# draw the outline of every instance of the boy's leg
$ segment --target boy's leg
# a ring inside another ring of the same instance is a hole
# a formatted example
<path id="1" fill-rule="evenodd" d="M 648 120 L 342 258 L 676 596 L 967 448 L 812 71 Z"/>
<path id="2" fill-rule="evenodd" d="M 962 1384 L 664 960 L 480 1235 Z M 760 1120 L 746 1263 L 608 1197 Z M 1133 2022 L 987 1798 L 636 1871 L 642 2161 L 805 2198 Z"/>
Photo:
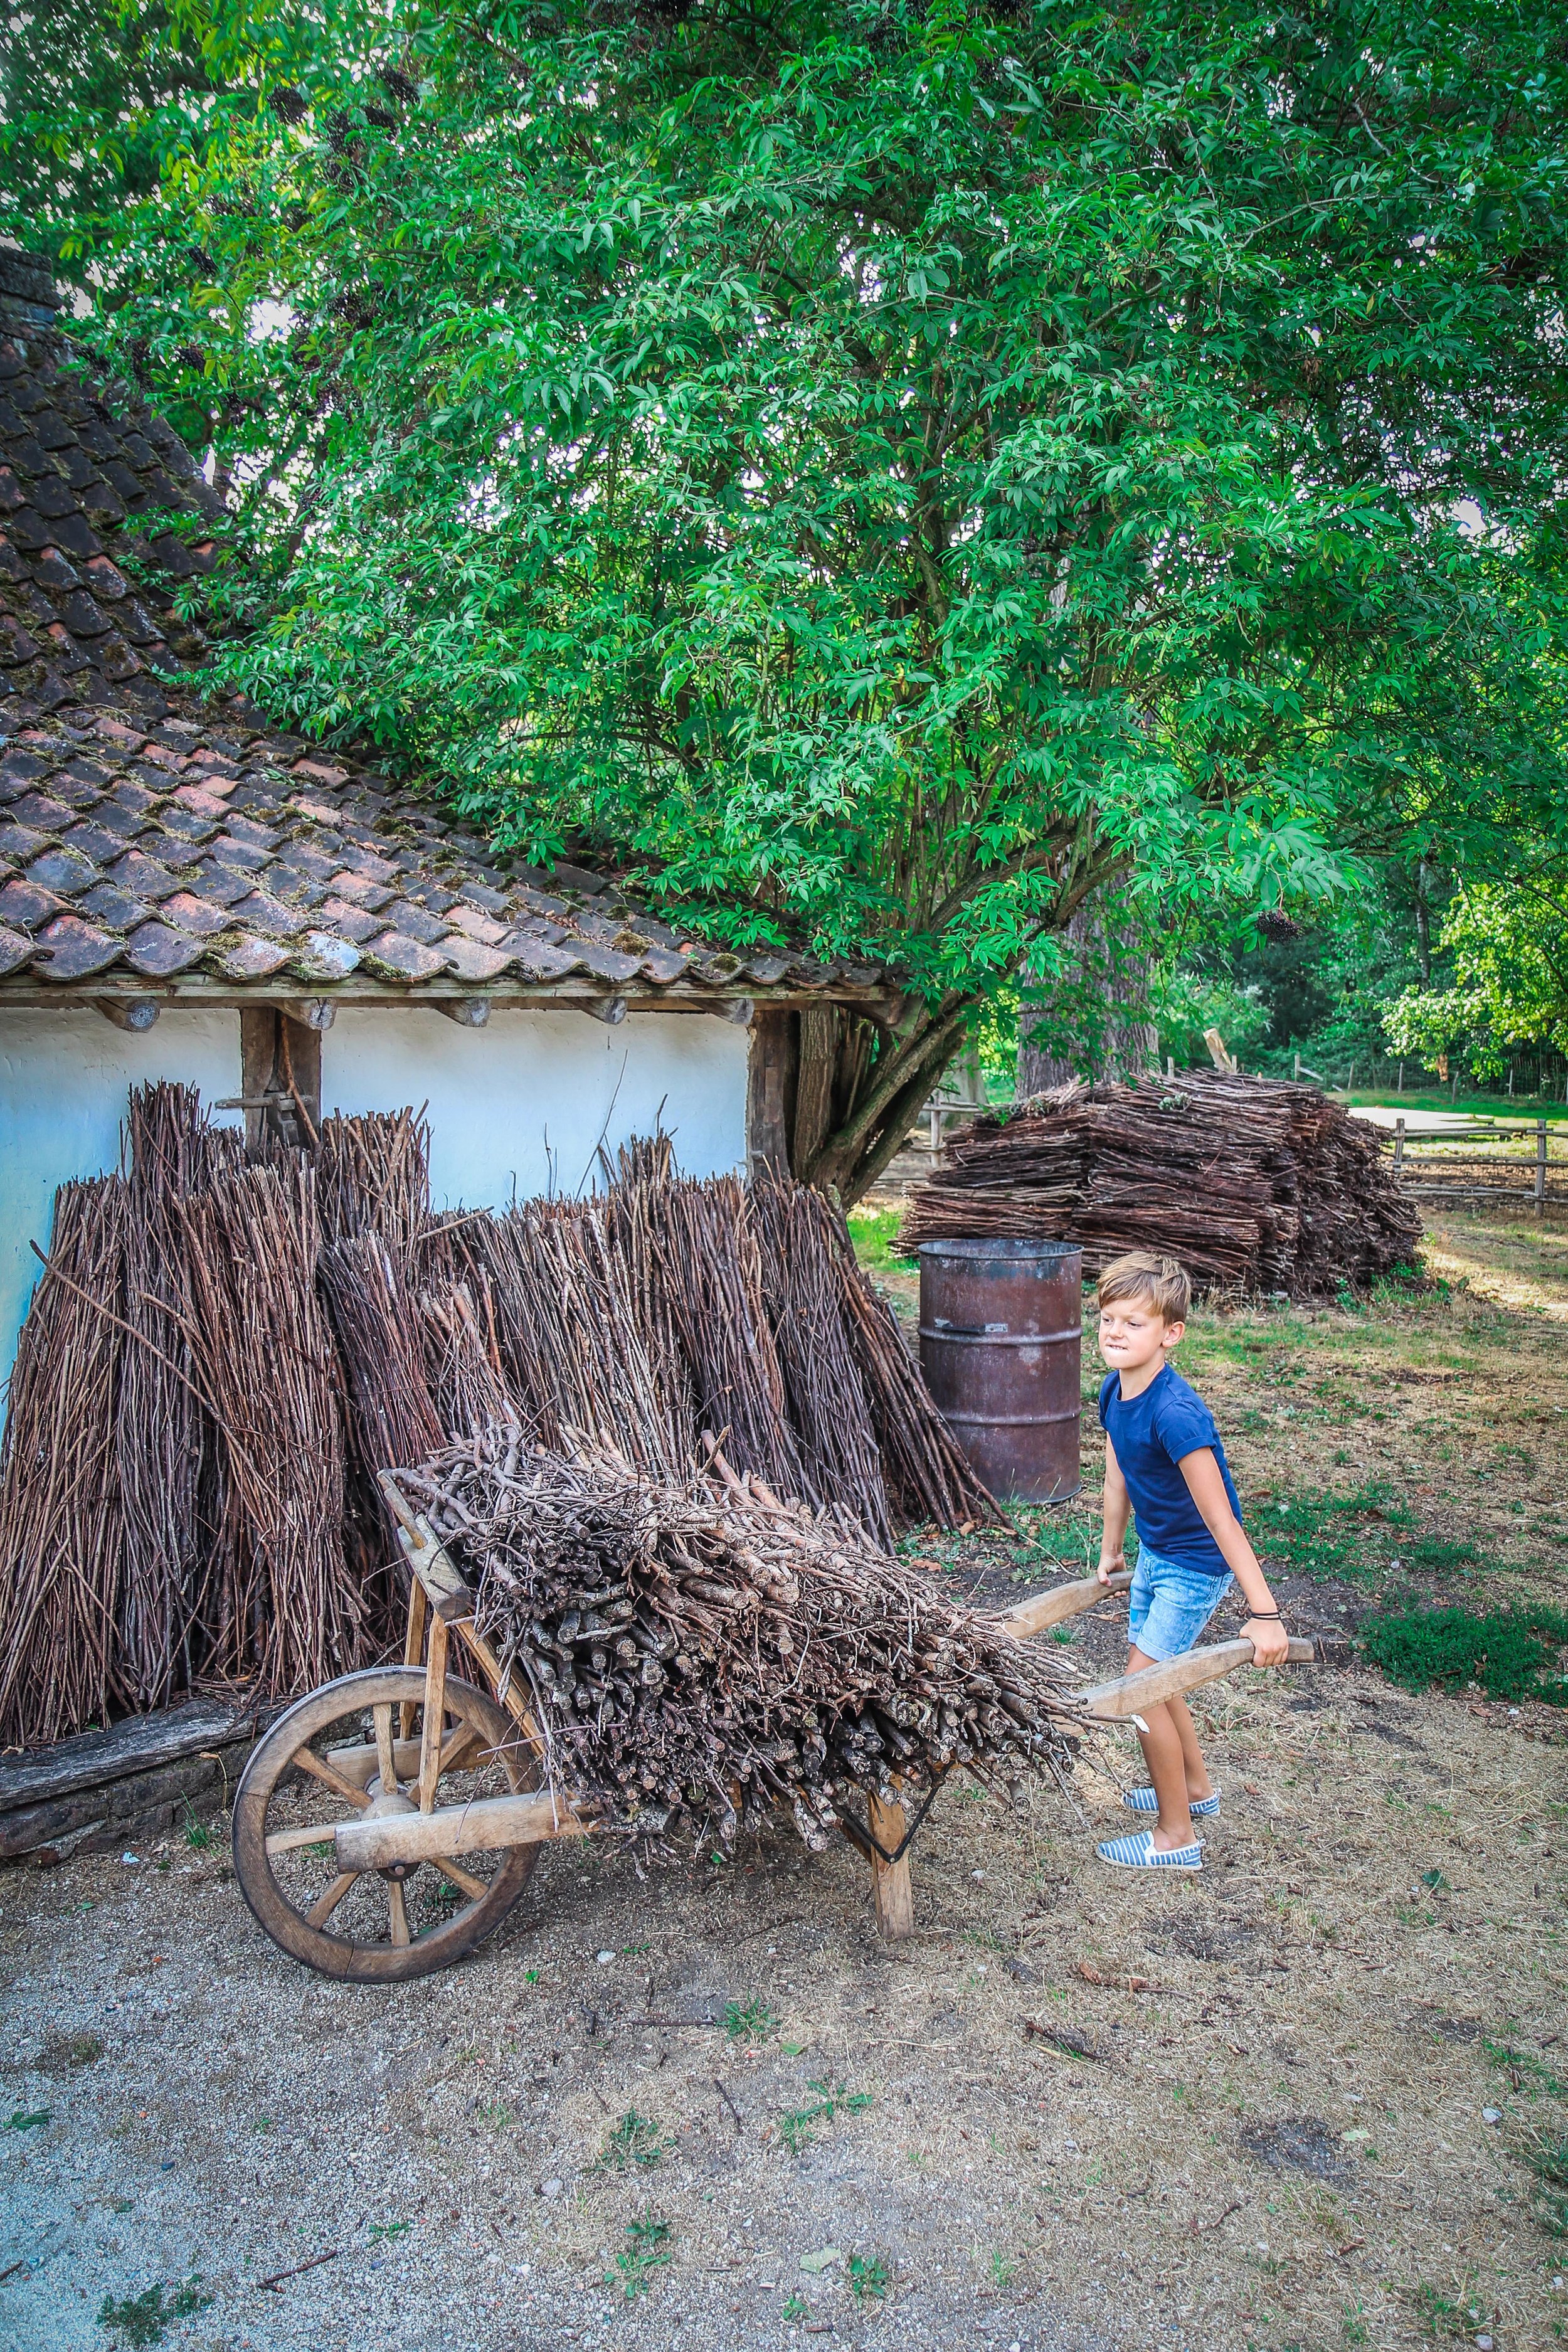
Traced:
<path id="1" fill-rule="evenodd" d="M 1194 1841 L 1188 1797 L 1188 1761 L 1181 1728 L 1174 1716 L 1179 1706 L 1196 1753 L 1196 1743 L 1187 1709 L 1179 1701 L 1161 1703 L 1144 1709 L 1143 1719 L 1148 1727 L 1138 1736 L 1160 1810 L 1152 1835 L 1155 1846 L 1163 1852 L 1188 1845 Z M 1132 1645 L 1129 1653 L 1128 1672 L 1133 1673 L 1155 1662 Z M 1203 1759 L 1197 1758 L 1200 1772 Z"/>
<path id="2" fill-rule="evenodd" d="M 1177 1696 L 1165 1703 L 1181 1743 L 1185 1771 L 1186 1795 L 1190 1802 L 1205 1801 L 1214 1793 L 1190 1712 L 1184 1700 Z"/>

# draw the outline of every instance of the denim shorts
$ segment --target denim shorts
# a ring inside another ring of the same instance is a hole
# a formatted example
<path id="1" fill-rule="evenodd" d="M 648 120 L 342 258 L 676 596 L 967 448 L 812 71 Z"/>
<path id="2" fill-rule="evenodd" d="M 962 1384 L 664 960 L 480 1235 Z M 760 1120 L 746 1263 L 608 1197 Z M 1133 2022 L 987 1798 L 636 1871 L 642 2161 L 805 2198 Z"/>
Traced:
<path id="1" fill-rule="evenodd" d="M 1228 1570 L 1216 1576 L 1160 1557 L 1145 1546 L 1140 1549 L 1129 1597 L 1129 1632 L 1131 1643 L 1153 1661 L 1164 1661 L 1184 1654 L 1195 1645 L 1208 1621 L 1235 1581 Z"/>

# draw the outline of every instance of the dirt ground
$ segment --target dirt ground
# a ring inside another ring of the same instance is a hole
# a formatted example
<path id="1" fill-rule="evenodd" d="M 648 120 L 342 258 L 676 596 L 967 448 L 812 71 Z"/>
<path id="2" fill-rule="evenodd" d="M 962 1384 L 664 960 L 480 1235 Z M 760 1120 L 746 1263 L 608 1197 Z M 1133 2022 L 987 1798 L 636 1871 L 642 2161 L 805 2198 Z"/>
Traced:
<path id="1" fill-rule="evenodd" d="M 642 1883 L 619 1855 L 550 1849 L 509 1925 L 468 1965 L 394 1993 L 325 1985 L 271 1948 L 238 1901 L 220 1840 L 0 1876 L 0 2346 L 55 2352 L 160 2341 L 216 2352 L 522 2352 L 563 2344 L 715 2351 L 825 2341 L 1016 2352 L 1304 2352 L 1460 2340 L 1522 2352 L 1568 2333 L 1568 2241 L 1550 2231 L 1552 2149 L 1568 2157 L 1564 1918 L 1568 1714 L 1464 1692 L 1411 1696 L 1362 1666 L 1235 1677 L 1203 1702 L 1225 1801 L 1201 1877 L 1149 1885 L 1108 1874 L 1093 1856 L 1138 1762 L 1130 1737 L 1082 1769 L 1075 1806 L 1042 1790 L 1021 1814 L 970 1786 L 946 1788 L 915 1848 L 916 1937 L 889 1948 L 873 1932 L 862 1864 L 847 1846 L 812 1859 L 789 1837 Z M 1434 1231 L 1427 1263 L 1445 1287 L 1358 1312 L 1203 1315 L 1183 1364 L 1215 1403 L 1254 1532 L 1300 1624 L 1340 1632 L 1388 1601 L 1562 1597 L 1568 1231 L 1454 1223 Z M 1009 1601 L 1059 1578 L 1095 1534 L 1088 1500 L 946 1555 L 963 1589 Z M 1091 1673 L 1116 1671 L 1125 1633 L 1111 1607 L 1079 1625 L 1063 1655 Z"/>

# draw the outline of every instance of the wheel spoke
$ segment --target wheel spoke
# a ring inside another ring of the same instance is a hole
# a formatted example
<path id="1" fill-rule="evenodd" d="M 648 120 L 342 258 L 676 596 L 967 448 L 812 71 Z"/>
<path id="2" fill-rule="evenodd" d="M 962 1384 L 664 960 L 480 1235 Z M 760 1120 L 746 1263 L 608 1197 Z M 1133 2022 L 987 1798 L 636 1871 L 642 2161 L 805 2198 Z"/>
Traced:
<path id="1" fill-rule="evenodd" d="M 472 1900 L 480 1900 L 489 1891 L 486 1883 L 463 1868 L 450 1858 L 435 1857 L 435 1867 Z"/>
<path id="2" fill-rule="evenodd" d="M 441 1751 L 438 1769 L 438 1778 L 465 1765 L 472 1751 L 482 1745 L 482 1735 L 470 1725 L 459 1724 Z"/>
<path id="3" fill-rule="evenodd" d="M 356 1883 L 361 1873 L 344 1873 L 338 1875 L 305 1916 L 308 1924 L 316 1929 L 324 1927 L 346 1895 Z"/>
<path id="4" fill-rule="evenodd" d="M 405 1948 L 411 1941 L 402 1882 L 387 1881 L 387 1888 L 391 1925 L 391 1937 L 394 1948 Z"/>
<path id="5" fill-rule="evenodd" d="M 289 1759 L 291 1765 L 302 1769 L 361 1811 L 367 1810 L 371 1801 L 367 1793 L 356 1787 L 320 1758 L 307 1746 L 301 1746 Z"/>
<path id="6" fill-rule="evenodd" d="M 333 1843 L 336 1823 L 321 1823 L 312 1825 L 291 1828 L 268 1833 L 266 1840 L 266 1853 L 270 1856 L 323 1843 L 330 1849 Z"/>

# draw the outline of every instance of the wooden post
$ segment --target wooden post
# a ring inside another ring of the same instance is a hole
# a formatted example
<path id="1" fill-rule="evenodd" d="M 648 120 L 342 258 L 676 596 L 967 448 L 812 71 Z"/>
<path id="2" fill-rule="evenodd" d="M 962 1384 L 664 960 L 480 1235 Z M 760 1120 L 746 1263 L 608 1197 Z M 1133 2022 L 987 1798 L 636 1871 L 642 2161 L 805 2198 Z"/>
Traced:
<path id="1" fill-rule="evenodd" d="M 1536 1121 L 1536 1160 L 1534 1187 L 1535 1208 L 1538 1216 L 1543 1215 L 1546 1197 L 1547 1153 L 1548 1147 L 1546 1120 L 1542 1118 Z"/>
<path id="2" fill-rule="evenodd" d="M 874 1853 L 871 1860 L 877 1927 L 881 1934 L 891 1941 L 905 1938 L 913 1932 L 912 1890 L 909 1855 L 889 1866 Z M 888 1806 L 873 1794 L 868 1797 L 868 1824 L 871 1835 L 883 1849 L 894 1853 L 903 1842 L 908 1828 L 901 1806 Z"/>
<path id="3" fill-rule="evenodd" d="M 406 1666 L 417 1668 L 424 1663 L 426 1637 L 430 1614 L 428 1597 L 422 1581 L 416 1576 L 411 1578 L 411 1585 L 404 1663 Z M 416 1706 L 414 1701 L 404 1701 L 400 1710 L 401 1737 L 406 1740 L 412 1734 Z"/>
<path id="4" fill-rule="evenodd" d="M 1405 1120 L 1402 1114 L 1396 1119 L 1394 1135 L 1394 1169 L 1396 1180 L 1402 1176 L 1405 1140 Z"/>
<path id="5" fill-rule="evenodd" d="M 438 1614 L 432 1613 L 429 1629 L 429 1647 L 419 1767 L 419 1808 L 423 1814 L 434 1811 L 436 1790 L 440 1773 L 444 1733 L 445 1696 L 448 1639 L 448 1627 Z"/>
<path id="6" fill-rule="evenodd" d="M 793 1125 L 798 1058 L 798 1025 L 795 1015 L 786 1008 L 761 1005 L 755 1009 L 750 1031 L 746 1137 L 748 1172 L 752 1173 L 767 1165 L 786 1175 L 791 1171 L 790 1137 Z"/>

